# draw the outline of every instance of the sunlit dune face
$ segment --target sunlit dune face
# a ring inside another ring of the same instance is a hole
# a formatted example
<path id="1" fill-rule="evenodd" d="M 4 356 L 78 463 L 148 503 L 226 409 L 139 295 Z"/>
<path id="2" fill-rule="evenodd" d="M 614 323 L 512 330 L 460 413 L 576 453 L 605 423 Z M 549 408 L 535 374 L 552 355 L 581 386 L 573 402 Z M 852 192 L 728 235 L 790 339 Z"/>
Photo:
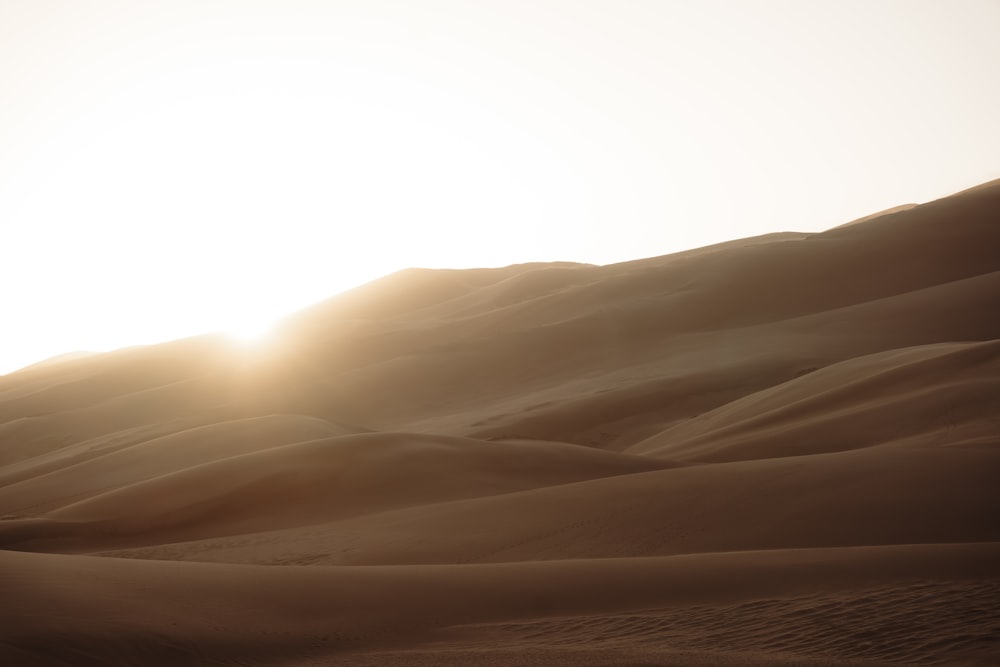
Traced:
<path id="1" fill-rule="evenodd" d="M 220 303 L 238 319 L 280 316 L 344 289 L 409 266 L 446 265 L 452 248 L 464 248 L 463 262 L 486 265 L 510 263 L 528 237 L 533 245 L 564 204 L 578 199 L 569 167 L 538 143 L 467 101 L 379 73 L 341 72 L 321 62 L 302 67 L 328 86 L 317 90 L 298 80 L 305 74 L 283 79 L 265 69 L 262 73 L 282 94 L 239 83 L 255 75 L 253 68 L 207 62 L 200 66 L 153 73 L 101 101 L 73 122 L 87 129 L 56 135 L 29 165 L 25 230 L 62 220 L 76 221 L 52 251 L 63 275 L 77 275 L 89 294 L 110 295 L 101 301 L 88 300 L 87 331 L 77 343 L 52 343 L 52 354 L 76 347 L 107 349 L 134 343 L 153 343 L 220 329 L 241 346 L 258 347 L 267 340 L 270 324 L 253 320 L 228 326 L 229 314 L 218 315 Z M 511 220 L 533 225 L 530 232 L 498 234 L 490 243 L 479 243 L 476 228 L 508 229 Z M 115 261 L 99 260 L 96 238 L 106 239 Z M 128 320 L 122 322 L 120 300 L 130 303 Z M 48 299 L 38 286 L 38 301 Z"/>

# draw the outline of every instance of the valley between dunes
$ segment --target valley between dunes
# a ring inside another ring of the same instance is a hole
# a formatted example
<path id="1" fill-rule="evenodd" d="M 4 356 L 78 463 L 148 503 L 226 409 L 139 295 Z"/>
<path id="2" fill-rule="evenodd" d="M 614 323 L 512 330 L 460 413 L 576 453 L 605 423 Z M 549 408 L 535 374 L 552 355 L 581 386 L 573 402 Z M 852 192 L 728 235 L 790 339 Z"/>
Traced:
<path id="1" fill-rule="evenodd" d="M 69 356 L 0 377 L 0 659 L 3 665 L 440 665 L 539 666 L 1000 664 L 1000 180 L 923 205 L 901 207 L 817 234 L 779 233 L 606 267 L 559 262 L 470 270 L 403 270 L 288 317 L 269 345 L 253 351 L 212 336 L 102 354 Z"/>

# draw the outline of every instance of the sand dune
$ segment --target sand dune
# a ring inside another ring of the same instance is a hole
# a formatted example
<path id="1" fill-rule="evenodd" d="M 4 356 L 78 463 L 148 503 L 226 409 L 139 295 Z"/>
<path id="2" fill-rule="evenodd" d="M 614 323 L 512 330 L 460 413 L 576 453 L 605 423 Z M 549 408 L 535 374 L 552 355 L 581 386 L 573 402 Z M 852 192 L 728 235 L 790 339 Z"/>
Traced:
<path id="1" fill-rule="evenodd" d="M 538 262 L 495 269 L 401 271 L 289 317 L 266 354 L 252 355 L 212 336 L 40 364 L 0 378 L 0 663 L 17 665 L 692 665 L 997 664 L 1000 660 L 1000 492 L 1000 180 L 928 204 L 897 207 L 818 234 L 784 232 L 610 266 Z"/>
<path id="2" fill-rule="evenodd" d="M 60 506 L 39 520 L 8 521 L 0 525 L 0 547 L 19 548 L 42 541 L 58 549 L 62 543 L 77 551 L 81 541 L 92 549 L 101 544 L 130 544 L 195 539 L 209 535 L 230 535 L 370 513 L 394 507 L 421 505 L 443 500 L 494 495 L 531 488 L 665 468 L 670 465 L 651 459 L 551 442 L 486 442 L 443 436 L 379 433 L 310 441 L 232 457 L 177 471 Z M 143 462 L 141 454 L 130 458 L 132 472 Z M 18 491 L 17 486 L 9 487 L 15 498 Z"/>
<path id="3" fill-rule="evenodd" d="M 598 558 L 759 549 L 1000 540 L 1000 499 L 995 489 L 995 444 L 987 443 L 952 448 L 872 449 L 821 455 L 684 467 L 387 512 L 363 518 L 282 531 L 152 547 L 120 555 L 226 562 L 341 564 L 377 564 L 502 562 L 533 559 Z"/>

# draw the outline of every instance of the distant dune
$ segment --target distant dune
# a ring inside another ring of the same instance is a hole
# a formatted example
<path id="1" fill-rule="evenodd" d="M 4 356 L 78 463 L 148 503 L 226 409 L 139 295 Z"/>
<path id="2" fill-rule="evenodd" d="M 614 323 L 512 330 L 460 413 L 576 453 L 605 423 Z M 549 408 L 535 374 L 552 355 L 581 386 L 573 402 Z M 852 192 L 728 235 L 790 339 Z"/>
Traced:
<path id="1" fill-rule="evenodd" d="M 867 215 L 838 226 L 839 227 L 845 227 L 868 221 L 880 217 L 908 210 L 914 208 L 919 205 L 914 203 L 910 203 L 892 207 L 888 209 Z"/>
<path id="2" fill-rule="evenodd" d="M 1000 665 L 1000 181 L 926 204 L 896 207 L 817 234 L 780 233 L 607 267 L 559 262 L 472 270 L 406 270 L 332 298 L 286 320 L 273 350 L 258 359 L 211 336 L 103 354 L 63 357 L 0 378 L 0 665 L 469 665 Z"/>

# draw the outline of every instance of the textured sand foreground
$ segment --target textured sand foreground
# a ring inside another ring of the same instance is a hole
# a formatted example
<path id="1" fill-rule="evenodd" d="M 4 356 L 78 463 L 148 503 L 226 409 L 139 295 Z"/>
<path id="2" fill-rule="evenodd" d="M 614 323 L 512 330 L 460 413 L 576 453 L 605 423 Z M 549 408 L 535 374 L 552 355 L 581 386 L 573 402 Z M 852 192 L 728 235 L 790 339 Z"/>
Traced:
<path id="1" fill-rule="evenodd" d="M 607 267 L 560 263 L 456 271 L 406 270 L 334 298 L 290 318 L 269 347 L 250 352 L 211 336 L 36 365 L 0 380 L 0 663 L 15 665 L 837 665 L 1000 664 L 1000 183 L 991 183 L 929 204 L 901 207 L 819 234 L 781 233 Z"/>

